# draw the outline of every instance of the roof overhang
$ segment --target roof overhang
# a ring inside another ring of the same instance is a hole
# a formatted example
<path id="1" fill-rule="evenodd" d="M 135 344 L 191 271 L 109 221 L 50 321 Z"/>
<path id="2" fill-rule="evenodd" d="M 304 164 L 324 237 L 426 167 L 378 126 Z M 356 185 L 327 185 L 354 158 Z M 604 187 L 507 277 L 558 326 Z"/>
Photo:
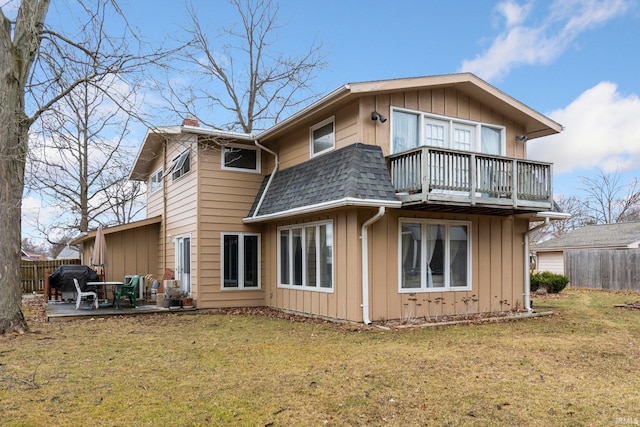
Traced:
<path id="1" fill-rule="evenodd" d="M 259 134 L 257 138 L 263 141 L 278 136 L 309 116 L 313 112 L 318 112 L 347 102 L 360 96 L 390 93 L 402 91 L 453 87 L 475 99 L 481 100 L 483 104 L 511 119 L 525 126 L 525 136 L 529 139 L 555 134 L 562 131 L 562 125 L 536 111 L 471 73 L 458 73 L 454 74 L 354 83 L 350 83 L 342 86 L 300 111 Z"/>
<path id="2" fill-rule="evenodd" d="M 301 215 L 315 213 L 332 209 L 346 207 L 371 207 L 378 208 L 383 206 L 389 208 L 399 208 L 403 205 L 401 201 L 376 200 L 360 199 L 347 197 L 345 198 L 313 205 L 295 208 L 269 214 L 244 218 L 242 223 L 255 223 L 271 221 Z"/>
<path id="3" fill-rule="evenodd" d="M 543 211 L 539 212 L 531 213 L 526 214 L 516 215 L 517 217 L 522 218 L 526 218 L 531 222 L 544 221 L 548 218 L 550 221 L 565 220 L 571 218 L 572 214 L 562 212 L 554 211 Z"/>
<path id="4" fill-rule="evenodd" d="M 169 139 L 185 134 L 189 134 L 201 136 L 220 142 L 226 141 L 230 142 L 235 141 L 240 141 L 253 142 L 255 139 L 254 135 L 248 134 L 203 128 L 195 126 L 184 126 L 170 126 L 149 128 L 144 138 L 136 157 L 129 175 L 129 180 L 145 181 L 153 171 L 150 169 L 160 155 L 162 155 L 164 142 Z"/>
<path id="5" fill-rule="evenodd" d="M 106 235 L 126 231 L 133 229 L 144 227 L 155 224 L 158 224 L 162 222 L 162 216 L 158 216 L 149 218 L 121 225 L 105 228 L 103 228 L 103 234 Z M 83 233 L 79 235 L 69 242 L 69 245 L 76 245 L 84 243 L 88 241 L 94 240 L 96 236 L 97 230 L 94 231 Z"/>

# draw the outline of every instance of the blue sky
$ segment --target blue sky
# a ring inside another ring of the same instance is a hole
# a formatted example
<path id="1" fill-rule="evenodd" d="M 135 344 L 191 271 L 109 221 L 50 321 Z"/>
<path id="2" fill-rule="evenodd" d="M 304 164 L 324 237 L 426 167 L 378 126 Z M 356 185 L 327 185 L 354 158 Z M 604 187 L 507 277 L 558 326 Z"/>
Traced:
<path id="1" fill-rule="evenodd" d="M 284 25 L 279 34 L 277 50 L 289 54 L 301 53 L 315 40 L 323 43 L 328 65 L 315 82 L 316 91 L 323 94 L 349 82 L 441 74 L 470 71 L 522 102 L 564 125 L 566 130 L 560 135 L 529 141 L 529 157 L 554 163 L 556 195 L 576 194 L 580 176 L 592 174 L 598 167 L 607 172 L 624 171 L 627 178 L 640 176 L 640 74 L 640 5 L 637 0 L 515 0 L 499 1 L 479 0 L 457 1 L 433 0 L 280 0 L 280 20 Z M 141 36 L 151 41 L 178 34 L 187 22 L 184 2 L 173 0 L 130 0 L 121 3 L 131 25 L 139 27 Z M 217 28 L 237 20 L 226 0 L 192 0 L 202 22 Z M 52 7 L 50 19 L 59 19 L 56 8 Z M 0 0 L 4 11 L 9 7 Z"/>
<path id="2" fill-rule="evenodd" d="M 532 141 L 528 147 L 531 158 L 554 162 L 556 194 L 572 194 L 580 176 L 590 175 L 597 167 L 609 172 L 619 169 L 629 177 L 640 175 L 640 130 L 636 125 L 640 117 L 640 5 L 637 0 L 604 0 L 508 1 L 376 0 L 280 0 L 280 20 L 285 26 L 279 33 L 278 50 L 290 54 L 301 53 L 315 40 L 323 43 L 328 65 L 315 82 L 318 93 L 327 93 L 343 83 L 471 71 L 520 101 L 563 124 L 566 131 L 558 136 Z M 138 0 L 124 5 L 130 20 L 148 39 L 161 38 L 186 24 L 184 3 L 174 1 Z M 237 19 L 225 0 L 193 1 L 202 21 L 214 27 L 225 25 Z"/>

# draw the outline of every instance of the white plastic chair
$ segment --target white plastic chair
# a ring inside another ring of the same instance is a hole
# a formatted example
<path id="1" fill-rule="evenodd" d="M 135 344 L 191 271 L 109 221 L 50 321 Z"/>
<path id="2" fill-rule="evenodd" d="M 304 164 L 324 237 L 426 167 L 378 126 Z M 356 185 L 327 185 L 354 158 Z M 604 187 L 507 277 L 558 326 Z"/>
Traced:
<path id="1" fill-rule="evenodd" d="M 78 281 L 76 278 L 73 278 L 75 286 L 77 291 L 76 306 L 76 310 L 79 308 L 80 304 L 82 298 L 86 298 L 90 296 L 94 297 L 93 298 L 93 302 L 92 305 L 95 305 L 96 310 L 98 307 L 98 300 L 97 293 L 92 291 L 82 292 Z"/>

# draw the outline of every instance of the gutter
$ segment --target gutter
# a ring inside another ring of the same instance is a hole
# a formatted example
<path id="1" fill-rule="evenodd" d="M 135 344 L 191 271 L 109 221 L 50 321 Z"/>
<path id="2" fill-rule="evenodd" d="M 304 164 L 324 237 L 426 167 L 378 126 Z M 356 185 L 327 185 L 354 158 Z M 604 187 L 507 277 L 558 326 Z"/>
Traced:
<path id="1" fill-rule="evenodd" d="M 253 214 L 251 219 L 255 219 L 258 215 L 260 209 L 277 171 L 278 171 L 280 162 L 279 161 L 279 157 L 277 153 L 271 150 L 260 144 L 256 137 L 253 141 L 256 146 L 261 149 L 273 155 L 275 159 L 275 164 L 274 168 L 271 173 L 268 181 L 263 191 L 259 201 Z M 243 219 L 243 223 L 251 222 L 255 221 L 247 221 L 247 219 Z"/>
<path id="2" fill-rule="evenodd" d="M 384 206 L 380 206 L 377 213 L 363 224 L 361 228 L 361 238 L 362 252 L 361 256 L 362 266 L 362 311 L 363 321 L 366 325 L 370 325 L 372 323 L 369 317 L 369 278 L 368 233 L 368 227 L 372 224 L 380 219 L 385 213 L 386 209 Z"/>
<path id="3" fill-rule="evenodd" d="M 380 200 L 370 199 L 362 199 L 350 197 L 346 197 L 341 199 L 309 205 L 269 214 L 257 216 L 255 211 L 253 216 L 243 219 L 243 223 L 252 223 L 277 219 L 287 218 L 293 215 L 299 215 L 318 212 L 318 211 L 349 206 L 362 207 L 377 207 L 400 208 L 403 202 L 399 201 Z M 262 195 L 266 194 L 267 187 Z"/>

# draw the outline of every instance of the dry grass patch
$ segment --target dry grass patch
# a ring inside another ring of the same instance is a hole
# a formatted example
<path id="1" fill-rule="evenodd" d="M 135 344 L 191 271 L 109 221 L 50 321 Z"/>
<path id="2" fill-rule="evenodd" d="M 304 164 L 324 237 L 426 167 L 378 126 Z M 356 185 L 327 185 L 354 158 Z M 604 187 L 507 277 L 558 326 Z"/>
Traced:
<path id="1" fill-rule="evenodd" d="M 640 375 L 640 311 L 614 308 L 614 304 L 638 300 L 638 294 L 595 291 L 565 290 L 566 298 L 534 300 L 537 310 L 554 310 L 553 316 L 508 323 L 390 331 L 321 322 L 301 322 L 259 315 L 237 314 L 183 316 L 174 314 L 147 317 L 83 320 L 64 323 L 31 323 L 32 334 L 0 336 L 0 417 L 3 425 L 130 425 L 383 425 L 615 425 L 617 421 L 640 419 Z"/>

